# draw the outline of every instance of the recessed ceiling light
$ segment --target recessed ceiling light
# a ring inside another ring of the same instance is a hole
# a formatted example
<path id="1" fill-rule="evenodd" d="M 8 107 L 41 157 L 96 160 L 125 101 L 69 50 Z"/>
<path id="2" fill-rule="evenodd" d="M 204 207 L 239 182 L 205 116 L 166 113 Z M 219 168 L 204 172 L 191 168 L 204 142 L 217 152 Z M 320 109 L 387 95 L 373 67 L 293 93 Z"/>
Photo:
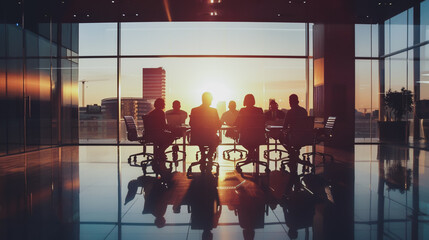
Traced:
<path id="1" fill-rule="evenodd" d="M 137 14 L 136 12 L 136 16 L 139 16 L 138 12 Z"/>
<path id="2" fill-rule="evenodd" d="M 86 17 L 90 17 L 89 13 L 88 15 L 87 13 Z"/>
<path id="3" fill-rule="evenodd" d="M 76 17 L 75 13 L 73 16 L 74 17 Z"/>
<path id="4" fill-rule="evenodd" d="M 280 13 L 276 15 L 279 17 L 282 15 Z"/>
<path id="5" fill-rule="evenodd" d="M 289 4 L 293 3 L 291 2 L 293 1 L 289 1 Z"/>
<path id="6" fill-rule="evenodd" d="M 122 16 L 125 17 L 125 13 L 123 13 Z"/>
<path id="7" fill-rule="evenodd" d="M 116 2 L 112 0 L 111 2 L 114 3 Z"/>
<path id="8" fill-rule="evenodd" d="M 304 5 L 306 2 L 307 1 L 303 1 Z"/>

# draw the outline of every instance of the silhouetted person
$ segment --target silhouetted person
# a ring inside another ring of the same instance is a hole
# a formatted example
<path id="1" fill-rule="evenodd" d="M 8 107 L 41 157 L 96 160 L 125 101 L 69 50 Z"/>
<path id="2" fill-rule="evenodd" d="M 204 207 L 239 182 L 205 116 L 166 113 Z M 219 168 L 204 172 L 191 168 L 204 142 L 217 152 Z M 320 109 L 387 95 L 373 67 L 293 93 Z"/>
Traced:
<path id="1" fill-rule="evenodd" d="M 185 124 L 185 121 L 187 117 L 187 112 L 182 110 L 181 109 L 181 105 L 180 101 L 176 100 L 172 103 L 172 109 L 165 112 L 166 115 L 167 123 L 170 126 L 177 127 L 182 125 Z"/>
<path id="2" fill-rule="evenodd" d="M 265 115 L 266 123 L 272 125 L 278 125 L 283 123 L 284 122 L 285 114 L 284 112 L 278 109 L 278 103 L 273 99 L 271 99 L 269 105 L 269 110 L 263 115 Z"/>
<path id="3" fill-rule="evenodd" d="M 304 118 L 308 116 L 307 111 L 303 107 L 299 106 L 299 102 L 298 97 L 296 94 L 291 94 L 289 97 L 289 103 L 291 108 L 286 114 L 283 126 L 284 126 L 284 129 L 291 128 L 292 128 L 295 123 L 300 119 Z"/>
<path id="4" fill-rule="evenodd" d="M 299 160 L 300 148 L 294 146 L 294 140 L 292 132 L 296 129 L 302 127 L 303 120 L 308 116 L 306 111 L 303 107 L 299 106 L 299 102 L 297 94 L 291 94 L 289 97 L 289 102 L 291 109 L 287 113 L 284 121 L 283 130 L 286 134 L 285 138 L 280 138 L 280 141 L 284 147 L 288 150 L 289 154 L 290 162 L 289 160 L 288 166 L 290 170 L 291 176 L 291 180 L 287 186 L 287 191 L 292 190 L 293 186 L 299 184 L 297 173 L 297 165 Z"/>
<path id="5" fill-rule="evenodd" d="M 251 156 L 257 144 L 255 144 L 255 138 L 260 137 L 257 131 L 248 131 L 248 129 L 252 129 L 252 127 L 259 127 L 257 126 L 252 126 L 254 122 L 258 122 L 254 120 L 261 119 L 263 121 L 264 117 L 262 108 L 255 107 L 255 97 L 251 94 L 247 94 L 244 99 L 243 104 L 245 107 L 240 110 L 234 125 L 237 126 L 237 129 L 240 134 L 240 138 L 239 143 L 245 148 L 249 151 L 249 155 L 248 160 L 256 156 Z M 264 132 L 264 125 L 262 129 Z"/>
<path id="6" fill-rule="evenodd" d="M 165 163 L 166 159 L 165 150 L 172 144 L 174 140 L 174 136 L 171 132 L 167 130 L 167 126 L 165 116 L 163 109 L 165 108 L 165 103 L 164 99 L 159 98 L 155 100 L 154 105 L 155 109 L 148 113 L 147 118 L 148 123 L 144 125 L 149 127 L 145 130 L 145 134 L 148 138 L 154 142 L 157 147 L 155 149 L 155 158 L 152 164 L 155 172 L 163 175 L 164 171 L 166 171 Z"/>
<path id="7" fill-rule="evenodd" d="M 240 111 L 236 110 L 236 102 L 234 101 L 230 101 L 228 106 L 229 110 L 222 114 L 222 116 L 220 120 L 223 125 L 224 123 L 229 126 L 233 126 L 235 122 L 239 112 Z M 231 130 L 227 130 L 225 136 L 231 138 L 235 139 L 238 138 L 238 135 L 235 131 Z"/>
<path id="8" fill-rule="evenodd" d="M 191 137 L 193 142 L 199 143 L 199 147 L 202 154 L 202 161 L 206 158 L 212 160 L 213 155 L 216 149 L 219 144 L 219 138 L 217 134 L 218 129 L 220 129 L 221 125 L 218 114 L 217 110 L 215 108 L 211 108 L 210 106 L 212 102 L 212 95 L 208 92 L 204 92 L 202 96 L 202 105 L 191 110 L 190 121 L 189 123 L 191 127 Z M 205 145 L 209 148 L 207 155 L 205 155 Z"/>
<path id="9" fill-rule="evenodd" d="M 176 138 L 183 136 L 185 129 L 181 128 L 181 126 L 185 124 L 185 121 L 187 117 L 187 115 L 186 111 L 181 110 L 181 105 L 180 101 L 176 100 L 175 100 L 172 105 L 173 109 L 166 111 L 166 117 L 167 123 L 169 130 L 173 133 Z"/>

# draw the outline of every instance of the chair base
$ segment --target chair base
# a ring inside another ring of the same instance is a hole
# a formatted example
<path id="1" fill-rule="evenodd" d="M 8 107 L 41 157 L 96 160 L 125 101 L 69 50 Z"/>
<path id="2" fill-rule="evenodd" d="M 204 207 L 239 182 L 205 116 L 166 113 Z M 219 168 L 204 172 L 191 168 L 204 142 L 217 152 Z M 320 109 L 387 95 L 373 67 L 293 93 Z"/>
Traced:
<path id="1" fill-rule="evenodd" d="M 136 165 L 137 161 L 137 156 L 142 156 L 147 158 L 148 161 L 150 158 L 153 159 L 153 154 L 149 153 L 146 153 L 145 151 L 143 152 L 138 153 L 134 154 L 131 154 L 128 158 L 128 162 L 131 166 Z"/>
<path id="2" fill-rule="evenodd" d="M 234 145 L 234 148 L 223 151 L 223 159 L 226 160 L 231 160 L 231 153 L 236 153 L 234 152 L 240 153 L 240 157 L 238 158 L 232 159 L 235 161 L 239 160 L 237 161 L 243 160 L 247 158 L 247 151 L 239 149 L 237 149 Z"/>
<path id="3" fill-rule="evenodd" d="M 249 164 L 257 165 L 261 165 L 265 167 L 265 173 L 268 175 L 271 171 L 269 168 L 268 163 L 266 162 L 259 161 L 257 157 L 249 157 L 250 154 L 248 154 L 247 160 L 239 162 L 236 165 L 236 171 L 244 178 L 242 167 Z M 258 154 L 259 153 L 255 152 L 251 155 L 256 156 L 258 156 Z"/>
<path id="4" fill-rule="evenodd" d="M 278 149 L 279 148 L 275 148 L 273 149 L 265 150 L 264 153 L 264 158 L 271 161 L 277 161 L 286 160 L 284 159 L 288 157 L 282 157 L 282 154 L 286 154 L 287 156 L 288 152 L 289 151 Z M 274 158 L 274 159 L 269 157 L 271 152 L 277 153 L 279 154 L 279 158 L 278 159 Z"/>
<path id="5" fill-rule="evenodd" d="M 156 170 L 156 166 L 154 170 L 154 160 L 153 159 L 149 160 L 145 160 L 141 161 L 140 165 L 142 169 L 144 177 L 145 176 L 149 174 L 155 174 L 156 178 L 157 177 L 161 174 Z M 172 170 L 172 167 L 173 161 L 165 161 L 165 164 L 169 164 L 169 168 L 168 169 L 170 174 Z M 148 172 L 147 169 L 150 165 L 152 167 L 152 172 Z"/>
<path id="6" fill-rule="evenodd" d="M 199 160 L 201 161 L 191 163 L 187 171 L 187 176 L 190 180 L 193 176 L 192 167 L 200 165 L 200 170 L 202 174 L 207 173 L 211 173 L 213 165 L 214 166 L 216 167 L 216 171 L 214 175 L 216 177 L 220 176 L 219 175 L 219 167 L 220 169 L 219 163 L 204 159 Z"/>
<path id="7" fill-rule="evenodd" d="M 317 155 L 322 157 L 322 164 L 325 164 L 326 162 L 326 158 L 330 158 L 330 162 L 332 162 L 334 161 L 334 157 L 330 154 L 318 152 L 310 152 L 308 153 L 304 153 L 303 152 L 302 157 L 308 161 L 310 161 L 310 156 L 313 156 L 313 164 L 315 164 L 314 157 L 317 156 Z"/>

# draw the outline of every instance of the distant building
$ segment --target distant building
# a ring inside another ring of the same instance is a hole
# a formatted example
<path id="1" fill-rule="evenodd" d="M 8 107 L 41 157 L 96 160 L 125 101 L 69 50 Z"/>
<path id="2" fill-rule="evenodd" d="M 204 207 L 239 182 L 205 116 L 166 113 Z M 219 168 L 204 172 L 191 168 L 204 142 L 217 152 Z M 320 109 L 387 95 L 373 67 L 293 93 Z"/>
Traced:
<path id="1" fill-rule="evenodd" d="M 102 109 L 100 105 L 95 104 L 93 105 L 88 105 L 85 107 L 80 107 L 79 110 L 79 119 L 82 120 L 98 120 L 102 119 Z"/>
<path id="2" fill-rule="evenodd" d="M 152 110 L 153 102 L 145 99 L 139 98 L 126 97 L 121 99 L 121 119 L 124 116 L 132 116 L 136 119 L 141 119 L 141 116 L 146 114 Z M 104 117 L 107 119 L 115 119 L 117 115 L 117 98 L 107 98 L 102 100 L 102 104 L 101 105 Z"/>
<path id="3" fill-rule="evenodd" d="M 157 68 L 143 68 L 143 99 L 147 100 L 161 98 L 165 99 L 166 78 L 166 74 L 165 70 L 161 67 Z"/>

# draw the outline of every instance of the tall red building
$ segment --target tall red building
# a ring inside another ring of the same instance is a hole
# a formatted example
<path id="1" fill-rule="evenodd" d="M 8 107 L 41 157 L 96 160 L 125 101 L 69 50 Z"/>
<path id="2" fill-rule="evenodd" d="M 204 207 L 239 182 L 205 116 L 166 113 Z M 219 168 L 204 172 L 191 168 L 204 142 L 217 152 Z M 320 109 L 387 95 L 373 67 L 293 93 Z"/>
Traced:
<path id="1" fill-rule="evenodd" d="M 166 77 L 165 70 L 161 67 L 157 68 L 143 68 L 143 99 L 149 100 L 152 99 L 161 98 L 165 99 Z"/>

